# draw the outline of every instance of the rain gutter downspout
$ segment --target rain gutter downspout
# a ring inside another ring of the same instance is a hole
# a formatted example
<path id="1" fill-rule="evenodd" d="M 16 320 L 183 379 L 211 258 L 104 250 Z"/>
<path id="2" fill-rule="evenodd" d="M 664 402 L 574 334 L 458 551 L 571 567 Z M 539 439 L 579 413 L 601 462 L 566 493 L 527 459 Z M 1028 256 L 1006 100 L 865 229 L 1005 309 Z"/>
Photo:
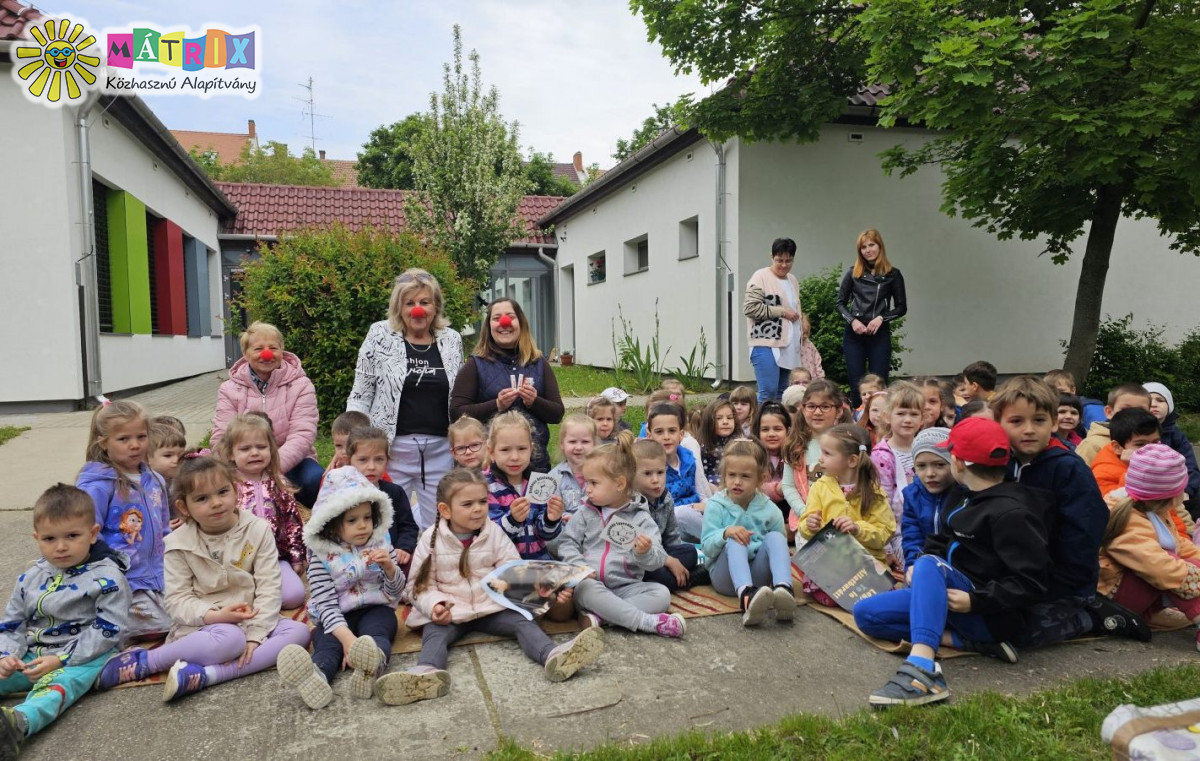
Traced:
<path id="1" fill-rule="evenodd" d="M 715 289 L 715 329 L 714 334 L 716 354 L 713 388 L 719 387 L 730 364 L 724 361 L 727 350 L 731 352 L 732 340 L 726 348 L 726 331 L 722 329 L 722 319 L 727 308 L 726 303 L 727 279 L 725 275 L 724 239 L 725 235 L 726 156 L 723 145 L 710 140 L 710 145 L 716 154 L 716 192 L 714 213 L 715 229 L 715 259 L 714 263 Z M 728 321 L 732 322 L 731 315 Z"/>
<path id="2" fill-rule="evenodd" d="M 99 350 L 100 327 L 99 322 L 98 283 L 94 210 L 88 117 L 99 98 L 99 93 L 93 92 L 86 96 L 76 115 L 76 126 L 78 142 L 78 166 L 80 187 L 81 221 L 83 232 L 83 249 L 76 263 L 76 283 L 84 291 L 82 323 L 84 348 L 83 367 L 85 384 L 84 397 L 101 396 L 103 386 Z"/>

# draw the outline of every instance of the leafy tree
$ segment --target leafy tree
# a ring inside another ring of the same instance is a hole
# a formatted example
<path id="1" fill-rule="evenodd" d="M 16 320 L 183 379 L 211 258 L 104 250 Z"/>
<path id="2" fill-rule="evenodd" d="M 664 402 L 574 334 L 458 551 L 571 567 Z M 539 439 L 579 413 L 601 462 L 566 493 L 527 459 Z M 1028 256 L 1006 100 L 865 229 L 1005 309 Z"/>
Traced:
<path id="1" fill-rule="evenodd" d="M 529 159 L 524 163 L 524 172 L 529 183 L 528 192 L 536 195 L 559 196 L 570 196 L 579 190 L 581 186 L 567 178 L 554 175 L 553 170 L 555 162 L 552 154 L 543 154 L 536 151 L 531 151 Z"/>
<path id="2" fill-rule="evenodd" d="M 232 182 L 316 186 L 337 186 L 337 182 L 328 166 L 319 159 L 311 148 L 305 148 L 301 156 L 297 157 L 290 153 L 286 144 L 270 141 L 264 146 L 252 148 L 249 141 L 243 146 L 238 162 L 222 164 L 212 155 L 192 148 L 191 155 L 213 180 Z"/>
<path id="3" fill-rule="evenodd" d="M 618 162 L 622 161 L 635 153 L 679 120 L 675 111 L 676 106 L 671 104 L 663 105 L 653 104 L 654 114 L 644 120 L 640 126 L 636 128 L 629 139 L 618 138 L 616 150 L 612 155 L 613 159 Z"/>
<path id="4" fill-rule="evenodd" d="M 371 132 L 368 140 L 358 154 L 358 181 L 365 187 L 410 190 L 414 188 L 412 164 L 412 146 L 427 127 L 426 116 L 416 112 L 390 125 L 380 126 Z"/>
<path id="5" fill-rule="evenodd" d="M 751 140 L 817 140 L 822 125 L 836 117 L 849 97 L 867 82 L 887 85 L 879 123 L 888 128 L 904 121 L 939 131 L 935 138 L 913 151 L 898 146 L 882 154 L 884 170 L 907 175 L 930 163 L 944 171 L 943 208 L 1004 239 L 1042 240 L 1055 263 L 1066 263 L 1080 237 L 1085 241 L 1066 365 L 1084 385 L 1096 345 L 1104 288 L 1116 227 L 1123 216 L 1153 218 L 1177 251 L 1200 253 L 1200 131 L 1193 126 L 1200 109 L 1195 83 L 1200 72 L 1200 4 L 1147 1 L 1047 0 L 1019 3 L 996 0 L 873 0 L 869 3 L 821 0 L 733 3 L 722 0 L 631 0 L 678 70 L 699 72 L 704 82 L 730 82 L 721 91 L 697 103 L 685 102 L 689 122 L 716 140 L 738 135 Z"/>
<path id="6" fill-rule="evenodd" d="M 516 213 L 526 186 L 518 146 L 518 124 L 505 124 L 498 110 L 498 93 L 495 87 L 483 89 L 478 54 L 473 50 L 468 56 L 471 72 L 464 71 L 461 31 L 455 24 L 453 35 L 453 63 L 444 65 L 444 92 L 430 94 L 429 126 L 412 145 L 414 190 L 407 199 L 406 214 L 413 229 L 434 247 L 449 252 L 462 276 L 483 283 L 491 266 L 512 241 L 522 235 L 522 225 Z"/>

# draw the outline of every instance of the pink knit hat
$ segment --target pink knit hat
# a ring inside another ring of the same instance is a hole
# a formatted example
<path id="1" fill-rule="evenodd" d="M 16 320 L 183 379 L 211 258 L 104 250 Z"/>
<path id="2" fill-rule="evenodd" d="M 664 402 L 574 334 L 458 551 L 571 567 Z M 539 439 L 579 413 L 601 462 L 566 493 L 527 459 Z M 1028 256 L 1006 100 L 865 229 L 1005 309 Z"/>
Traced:
<path id="1" fill-rule="evenodd" d="M 1186 490 L 1188 475 L 1184 457 L 1167 445 L 1155 443 L 1144 446 L 1134 452 L 1130 460 L 1126 476 L 1126 492 L 1132 498 L 1144 501 L 1170 499 L 1178 496 Z"/>

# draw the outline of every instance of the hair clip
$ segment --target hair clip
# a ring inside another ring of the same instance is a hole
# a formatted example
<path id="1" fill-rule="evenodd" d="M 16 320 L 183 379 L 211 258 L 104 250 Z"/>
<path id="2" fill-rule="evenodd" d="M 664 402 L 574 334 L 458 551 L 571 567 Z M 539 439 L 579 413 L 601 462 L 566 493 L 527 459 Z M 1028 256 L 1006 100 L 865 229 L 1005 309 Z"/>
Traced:
<path id="1" fill-rule="evenodd" d="M 182 456 L 186 459 L 194 459 L 202 457 L 206 457 L 211 455 L 211 449 L 207 448 L 203 448 L 196 451 L 187 453 Z"/>
<path id="2" fill-rule="evenodd" d="M 94 398 L 99 402 L 101 406 L 109 406 L 112 402 L 106 396 L 102 395 L 98 395 Z"/>
<path id="3" fill-rule="evenodd" d="M 681 395 L 677 393 L 671 393 L 667 396 L 671 402 L 679 401 Z"/>
<path id="4" fill-rule="evenodd" d="M 864 445 L 860 443 L 858 448 L 860 452 L 864 452 L 867 451 L 867 447 Z"/>

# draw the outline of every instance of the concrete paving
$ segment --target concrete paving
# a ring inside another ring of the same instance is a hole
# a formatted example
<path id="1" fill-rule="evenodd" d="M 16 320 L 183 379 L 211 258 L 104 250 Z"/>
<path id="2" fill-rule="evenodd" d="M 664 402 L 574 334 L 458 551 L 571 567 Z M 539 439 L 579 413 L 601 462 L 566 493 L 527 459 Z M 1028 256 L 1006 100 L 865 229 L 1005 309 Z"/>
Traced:
<path id="1" fill-rule="evenodd" d="M 221 685 L 172 705 L 161 703 L 162 687 L 139 687 L 86 696 L 47 731 L 29 741 L 26 759 L 98 758 L 186 760 L 205 757 L 288 758 L 354 754 L 361 757 L 470 758 L 488 752 L 505 736 L 540 751 L 587 748 L 603 742 L 629 744 L 689 730 L 716 732 L 755 728 L 801 710 L 836 716 L 864 709 L 866 694 L 881 685 L 900 661 L 874 648 L 826 616 L 802 608 L 795 623 L 745 631 L 734 614 L 691 620 L 685 641 L 667 641 L 654 636 L 606 630 L 607 650 L 597 665 L 564 684 L 550 684 L 512 641 L 452 649 L 449 666 L 454 682 L 448 698 L 397 708 L 348 698 L 340 681 L 334 703 L 325 711 L 309 712 L 272 671 Z M 1104 639 L 1024 653 L 1015 667 L 980 657 L 954 659 L 943 663 L 951 688 L 959 695 L 987 689 L 1019 694 L 1081 677 L 1129 675 L 1161 665 L 1196 662 L 1193 631 L 1159 634 L 1152 645 Z M 30 415 L 26 423 L 0 417 L 0 424 L 34 425 L 34 429 L 0 447 L 0 507 L 0 591 L 2 595 L 36 556 L 27 509 L 39 492 L 56 479 L 71 480 L 82 461 L 88 414 Z M 220 375 L 210 374 L 138 396 L 152 411 L 175 414 L 184 419 L 194 441 L 207 430 Z M 392 656 L 391 670 L 415 665 L 416 655 Z"/>

